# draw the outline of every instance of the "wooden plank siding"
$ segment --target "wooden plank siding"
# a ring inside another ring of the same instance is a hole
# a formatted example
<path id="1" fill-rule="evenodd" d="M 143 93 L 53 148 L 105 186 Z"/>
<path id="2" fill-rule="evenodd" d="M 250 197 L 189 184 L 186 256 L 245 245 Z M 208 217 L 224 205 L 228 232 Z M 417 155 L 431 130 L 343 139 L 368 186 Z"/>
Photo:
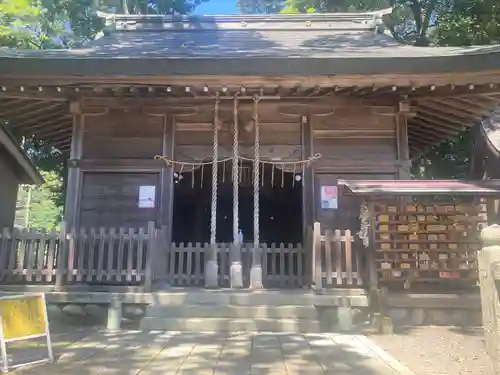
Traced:
<path id="1" fill-rule="evenodd" d="M 83 137 L 83 150 L 82 157 L 86 159 L 105 159 L 128 158 L 146 159 L 162 153 L 163 135 L 164 127 L 162 118 L 158 116 L 151 116 L 140 112 L 115 109 L 110 109 L 105 114 L 98 116 L 86 116 Z"/>
<path id="2" fill-rule="evenodd" d="M 160 177 L 159 173 L 146 173 L 120 172 L 116 173 L 104 172 L 83 172 L 82 190 L 80 201 L 80 227 L 115 227 L 138 228 L 147 226 L 148 221 L 158 221 L 158 212 Z M 139 187 L 143 185 L 156 187 L 156 200 L 155 208 L 138 208 Z"/>

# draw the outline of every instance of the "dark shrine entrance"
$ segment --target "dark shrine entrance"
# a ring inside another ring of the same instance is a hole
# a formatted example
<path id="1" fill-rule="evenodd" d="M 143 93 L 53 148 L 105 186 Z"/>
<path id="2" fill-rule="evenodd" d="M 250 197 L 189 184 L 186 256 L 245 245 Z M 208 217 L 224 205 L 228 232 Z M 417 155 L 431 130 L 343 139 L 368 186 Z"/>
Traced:
<path id="1" fill-rule="evenodd" d="M 288 172 L 273 165 L 264 163 L 260 165 L 260 176 L 259 193 L 260 207 L 259 212 L 260 242 L 269 244 L 274 243 L 297 244 L 302 242 L 302 175 L 298 173 Z M 210 239 L 211 197 L 212 191 L 212 171 L 210 165 L 205 165 L 192 171 L 174 174 L 174 205 L 172 239 L 174 243 L 182 243 L 193 242 L 208 243 Z M 217 223 L 216 242 L 229 243 L 233 241 L 233 183 L 231 179 L 231 161 L 219 165 L 218 178 Z M 239 182 L 239 227 L 242 232 L 244 242 L 253 242 L 254 193 L 253 183 L 253 165 L 249 162 L 244 162 L 240 165 Z"/>

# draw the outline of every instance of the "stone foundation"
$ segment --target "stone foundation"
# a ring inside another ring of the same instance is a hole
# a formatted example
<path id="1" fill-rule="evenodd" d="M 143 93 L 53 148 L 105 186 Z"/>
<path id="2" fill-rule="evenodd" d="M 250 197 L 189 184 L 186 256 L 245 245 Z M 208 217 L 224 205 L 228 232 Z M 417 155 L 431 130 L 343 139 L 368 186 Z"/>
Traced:
<path id="1" fill-rule="evenodd" d="M 482 320 L 481 311 L 478 309 L 469 309 L 431 308 L 406 308 L 401 307 L 397 308 L 389 308 L 389 312 L 388 315 L 392 318 L 393 326 L 482 326 Z"/>

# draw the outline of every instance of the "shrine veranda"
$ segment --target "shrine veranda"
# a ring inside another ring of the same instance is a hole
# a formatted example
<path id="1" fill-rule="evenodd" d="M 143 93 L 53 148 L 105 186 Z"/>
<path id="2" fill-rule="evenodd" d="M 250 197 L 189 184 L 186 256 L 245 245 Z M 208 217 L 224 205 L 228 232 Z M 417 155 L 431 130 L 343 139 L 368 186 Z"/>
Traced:
<path id="1" fill-rule="evenodd" d="M 477 236 L 484 225 L 495 221 L 495 204 L 500 192 L 497 180 L 445 181 L 411 180 L 411 162 L 433 147 L 487 118 L 498 105 L 500 78 L 497 49 L 486 47 L 456 48 L 402 46 L 381 30 L 381 18 L 388 10 L 368 13 L 309 15 L 260 15 L 181 17 L 126 15 L 108 15 L 105 36 L 80 49 L 53 51 L 0 51 L 0 114 L 17 135 L 32 136 L 69 155 L 64 223 L 49 233 L 36 229 L 5 229 L 0 235 L 0 271 L 6 290 L 30 287 L 52 291 L 65 287 L 68 291 L 117 290 L 149 293 L 167 284 L 175 287 L 255 289 L 301 289 L 306 293 L 355 293 L 377 308 L 455 307 L 466 297 L 478 305 L 476 252 L 481 246 Z M 407 298 L 408 293 L 420 294 L 418 302 Z M 448 300 L 431 294 L 448 294 Z"/>

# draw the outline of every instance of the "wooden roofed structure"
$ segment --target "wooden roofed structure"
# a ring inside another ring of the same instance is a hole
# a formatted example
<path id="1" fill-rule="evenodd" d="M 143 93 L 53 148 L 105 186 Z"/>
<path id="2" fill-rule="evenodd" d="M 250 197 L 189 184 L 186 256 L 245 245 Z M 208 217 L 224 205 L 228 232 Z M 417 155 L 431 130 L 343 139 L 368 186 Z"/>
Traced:
<path id="1" fill-rule="evenodd" d="M 252 242 L 246 265 L 259 264 L 260 227 L 282 233 L 301 232 L 300 240 L 290 253 L 304 255 L 303 275 L 293 279 L 300 283 L 311 282 L 311 230 L 316 220 L 328 229 L 357 230 L 360 201 L 341 194 L 328 210 L 319 202 L 323 187 L 335 187 L 339 180 L 410 179 L 411 160 L 440 143 L 481 122 L 497 108 L 500 97 L 500 47 L 416 47 L 400 44 L 383 31 L 382 18 L 391 9 L 368 13 L 330 14 L 211 16 L 180 17 L 148 15 L 105 15 L 108 24 L 103 36 L 78 49 L 29 51 L 0 50 L 0 117 L 21 134 L 32 135 L 70 154 L 65 219 L 70 228 L 118 228 L 161 227 L 163 246 L 169 249 L 171 243 L 198 241 L 211 244 L 201 248 L 206 266 L 216 261 L 217 245 L 222 242 L 217 233 L 226 230 L 238 255 L 241 226 Z M 243 272 L 246 285 L 259 286 L 248 266 Z M 181 233 L 184 226 L 193 237 L 173 242 L 173 232 Z M 214 287 L 220 280 L 208 277 L 214 271 L 207 268 L 205 282 Z M 275 207 L 264 213 L 259 201 L 274 201 Z M 223 281 L 242 274 L 228 267 Z M 230 267 L 242 267 L 237 255 Z M 285 211 L 283 201 L 298 206 Z M 300 215 L 299 224 L 286 221 Z M 174 254 L 183 252 L 173 245 Z M 226 172 L 231 185 L 224 182 Z M 165 270 L 159 261 L 159 273 Z"/>
<path id="2" fill-rule="evenodd" d="M 213 98 L 217 91 L 229 96 L 245 91 L 246 95 L 261 94 L 291 101 L 323 102 L 336 107 L 345 105 L 355 107 L 371 105 L 393 107 L 403 100 L 409 104 L 408 135 L 411 155 L 415 156 L 486 117 L 498 103 L 500 78 L 498 66 L 499 46 L 467 47 L 414 47 L 400 44 L 385 33 L 378 31 L 384 11 L 360 14 L 258 15 L 185 17 L 118 15 L 108 15 L 108 29 L 103 37 L 80 49 L 27 51 L 5 50 L 0 51 L 1 116 L 26 133 L 32 133 L 64 150 L 70 147 L 72 115 L 69 110 L 69 102 L 83 99 L 91 103 L 102 103 L 110 98 L 118 98 L 136 103 L 138 99 L 154 104 L 173 102 L 198 101 Z"/>

